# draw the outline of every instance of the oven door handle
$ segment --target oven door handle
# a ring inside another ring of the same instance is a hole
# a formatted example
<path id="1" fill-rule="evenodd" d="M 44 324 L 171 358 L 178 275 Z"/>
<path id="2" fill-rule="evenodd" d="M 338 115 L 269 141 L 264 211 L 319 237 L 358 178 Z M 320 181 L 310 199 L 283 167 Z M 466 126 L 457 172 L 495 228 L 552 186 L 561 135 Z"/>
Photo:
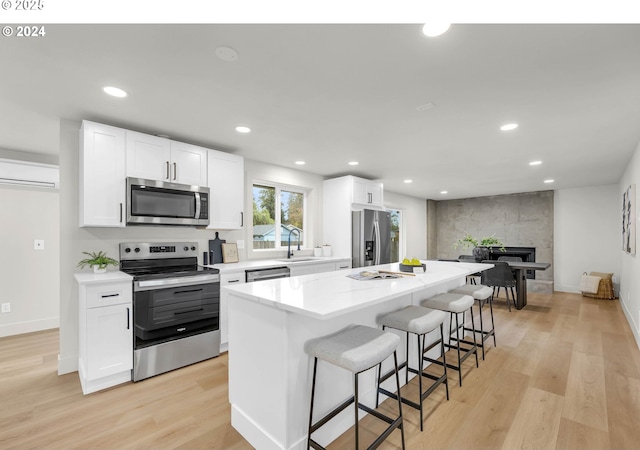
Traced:
<path id="1" fill-rule="evenodd" d="M 195 309 L 184 311 L 182 311 L 174 312 L 174 315 L 185 314 L 201 311 L 205 310 L 203 309 L 205 308 L 197 308 L 199 309 Z"/>
<path id="2" fill-rule="evenodd" d="M 168 287 L 193 286 L 194 285 L 210 283 L 216 283 L 220 281 L 220 277 L 219 274 L 211 274 L 207 275 L 200 275 L 185 277 L 166 278 L 151 280 L 136 281 L 134 284 L 134 292 L 150 290 Z"/>

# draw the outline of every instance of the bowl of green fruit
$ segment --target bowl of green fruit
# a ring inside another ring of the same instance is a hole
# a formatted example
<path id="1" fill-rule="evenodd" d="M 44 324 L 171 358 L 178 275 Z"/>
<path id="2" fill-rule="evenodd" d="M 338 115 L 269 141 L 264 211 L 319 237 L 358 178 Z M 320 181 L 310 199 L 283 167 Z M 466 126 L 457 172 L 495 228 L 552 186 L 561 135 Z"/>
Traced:
<path id="1" fill-rule="evenodd" d="M 426 264 L 422 263 L 416 258 L 411 259 L 405 258 L 399 265 L 399 270 L 403 272 L 418 273 L 424 273 L 426 270 Z"/>

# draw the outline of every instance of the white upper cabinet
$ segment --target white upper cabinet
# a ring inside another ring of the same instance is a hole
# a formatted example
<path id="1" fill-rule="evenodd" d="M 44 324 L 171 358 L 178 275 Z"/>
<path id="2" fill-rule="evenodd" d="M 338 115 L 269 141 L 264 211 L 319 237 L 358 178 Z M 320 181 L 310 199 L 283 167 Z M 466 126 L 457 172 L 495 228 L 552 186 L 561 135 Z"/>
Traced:
<path id="1" fill-rule="evenodd" d="M 210 212 L 210 222 L 209 229 L 239 229 L 244 226 L 244 159 L 239 156 L 213 150 L 208 150 L 208 186 L 210 190 L 209 208 Z"/>
<path id="2" fill-rule="evenodd" d="M 172 177 L 170 181 L 184 184 L 200 186 L 207 186 L 207 159 L 208 149 L 180 142 L 171 141 L 171 169 Z"/>
<path id="3" fill-rule="evenodd" d="M 126 147 L 127 163 L 127 176 L 133 177 L 201 186 L 207 186 L 207 150 L 200 147 L 159 137 L 131 131 L 127 131 L 127 143 Z"/>
<path id="4" fill-rule="evenodd" d="M 159 137 L 127 130 L 126 133 L 126 168 L 127 176 L 132 177 L 165 181 L 170 181 L 171 173 L 171 155 L 170 140 Z"/>
<path id="5" fill-rule="evenodd" d="M 352 203 L 363 205 L 370 207 L 382 209 L 383 207 L 383 184 L 381 183 L 355 177 L 351 177 L 352 181 Z"/>
<path id="6" fill-rule="evenodd" d="M 87 121 L 83 121 L 80 133 L 79 172 L 79 226 L 84 227 L 124 227 L 126 222 L 124 216 L 126 203 L 125 174 L 125 130 L 118 128 Z"/>

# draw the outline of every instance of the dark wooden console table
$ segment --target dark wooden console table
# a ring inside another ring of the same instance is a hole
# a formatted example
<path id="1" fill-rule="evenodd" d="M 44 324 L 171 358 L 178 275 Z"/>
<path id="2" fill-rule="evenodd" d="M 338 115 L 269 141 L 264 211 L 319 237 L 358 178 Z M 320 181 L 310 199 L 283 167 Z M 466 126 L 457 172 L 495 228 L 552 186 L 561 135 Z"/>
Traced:
<path id="1" fill-rule="evenodd" d="M 516 307 L 518 310 L 523 308 L 527 303 L 527 285 L 526 270 L 545 270 L 551 266 L 551 263 L 524 262 L 506 261 L 515 274 L 516 282 Z"/>

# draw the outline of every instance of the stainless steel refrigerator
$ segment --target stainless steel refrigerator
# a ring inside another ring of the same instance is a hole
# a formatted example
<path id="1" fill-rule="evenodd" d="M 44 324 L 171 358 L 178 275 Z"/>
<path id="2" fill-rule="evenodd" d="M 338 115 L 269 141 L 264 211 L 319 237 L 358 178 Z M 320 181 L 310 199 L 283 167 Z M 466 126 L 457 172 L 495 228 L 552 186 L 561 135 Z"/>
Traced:
<path id="1" fill-rule="evenodd" d="M 352 268 L 361 267 L 389 263 L 391 255 L 391 218 L 389 212 L 384 211 L 366 210 L 352 212 Z"/>

